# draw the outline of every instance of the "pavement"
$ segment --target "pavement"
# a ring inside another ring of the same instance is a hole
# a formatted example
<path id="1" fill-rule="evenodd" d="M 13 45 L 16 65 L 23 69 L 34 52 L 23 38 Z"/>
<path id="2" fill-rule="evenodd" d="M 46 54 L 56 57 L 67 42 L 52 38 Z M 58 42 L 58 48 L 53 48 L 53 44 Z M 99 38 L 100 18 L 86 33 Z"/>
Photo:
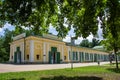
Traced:
<path id="1" fill-rule="evenodd" d="M 71 63 L 63 64 L 22 64 L 18 65 L 14 64 L 4 64 L 0 63 L 0 73 L 14 72 L 30 71 L 46 70 L 57 69 L 71 68 Z M 98 63 L 73 63 L 73 67 L 78 67 L 91 66 L 98 65 Z M 109 62 L 100 62 L 100 65 L 109 64 Z"/>

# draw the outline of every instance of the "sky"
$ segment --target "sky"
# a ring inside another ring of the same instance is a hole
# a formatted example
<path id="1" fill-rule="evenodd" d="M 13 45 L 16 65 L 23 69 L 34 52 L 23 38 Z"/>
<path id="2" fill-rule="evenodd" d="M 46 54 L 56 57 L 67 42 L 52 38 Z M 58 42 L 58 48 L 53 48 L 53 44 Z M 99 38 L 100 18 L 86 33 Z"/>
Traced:
<path id="1" fill-rule="evenodd" d="M 6 23 L 1 29 L 0 27 L 0 35 L 4 35 L 4 31 L 5 29 L 9 29 L 11 31 L 15 29 L 14 26 L 13 26 L 10 24 Z"/>
<path id="2" fill-rule="evenodd" d="M 10 30 L 10 31 L 15 29 L 15 27 L 10 24 L 7 23 L 3 26 L 5 27 L 0 28 L 0 35 L 3 35 L 4 33 L 4 31 L 6 28 Z M 73 27 L 68 33 L 68 35 L 62 40 L 65 42 L 70 42 L 71 41 L 70 37 L 72 36 L 73 38 L 75 35 Z M 102 40 L 103 39 L 102 34 L 102 28 L 101 30 L 100 25 L 98 25 L 98 32 L 97 30 L 98 35 L 98 39 Z M 55 35 L 57 35 L 58 31 L 57 33 L 56 29 L 51 26 L 49 28 L 49 32 Z M 84 39 L 82 37 L 78 37 L 76 41 L 75 39 L 75 44 L 80 44 L 80 42 Z M 90 35 L 86 38 L 90 41 L 92 41 L 93 35 Z"/>
<path id="3" fill-rule="evenodd" d="M 75 35 L 73 27 L 68 33 L 68 35 L 62 40 L 65 42 L 70 42 L 71 40 L 70 36 L 71 38 L 71 36 L 74 37 Z M 100 23 L 98 26 L 98 31 L 97 32 L 99 41 L 100 40 L 102 40 L 103 39 L 102 34 L 102 29 L 100 27 Z M 50 25 L 49 32 L 56 35 L 57 35 L 57 31 L 54 29 L 56 28 L 54 28 L 51 26 Z M 77 44 L 81 44 L 79 43 L 84 39 L 82 37 L 78 37 L 76 41 L 75 39 L 75 43 Z M 86 38 L 91 42 L 93 38 L 93 35 L 90 35 Z"/>

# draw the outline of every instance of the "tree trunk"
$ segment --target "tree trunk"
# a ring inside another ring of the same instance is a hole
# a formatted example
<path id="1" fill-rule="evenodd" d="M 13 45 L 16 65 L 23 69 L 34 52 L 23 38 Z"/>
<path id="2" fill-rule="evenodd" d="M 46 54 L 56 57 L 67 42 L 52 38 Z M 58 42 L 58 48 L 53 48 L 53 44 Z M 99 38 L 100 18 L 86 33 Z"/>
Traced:
<path id="1" fill-rule="evenodd" d="M 117 57 L 116 49 L 114 49 L 115 56 L 116 64 L 116 69 L 119 69 Z"/>

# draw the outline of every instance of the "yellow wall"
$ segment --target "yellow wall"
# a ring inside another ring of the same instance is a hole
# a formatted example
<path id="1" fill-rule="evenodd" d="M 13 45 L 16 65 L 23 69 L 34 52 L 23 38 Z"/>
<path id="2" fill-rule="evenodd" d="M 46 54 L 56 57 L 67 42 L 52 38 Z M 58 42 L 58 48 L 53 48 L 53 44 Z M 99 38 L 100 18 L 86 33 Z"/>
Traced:
<path id="1" fill-rule="evenodd" d="M 71 46 L 66 46 L 65 42 L 53 40 L 45 38 L 39 37 L 30 36 L 25 38 L 25 61 L 28 62 L 29 62 L 29 58 L 28 60 L 27 57 L 28 54 L 30 59 L 30 41 L 32 40 L 34 41 L 33 45 L 34 43 L 34 62 L 43 62 L 44 60 L 43 56 L 47 57 L 46 58 L 45 62 L 48 62 L 49 58 L 48 60 L 49 51 L 51 51 L 51 47 L 56 47 L 58 52 L 60 52 L 60 59 L 63 59 L 64 61 L 65 62 L 69 62 L 68 58 L 69 56 L 69 51 L 71 51 Z M 82 52 L 96 54 L 109 54 L 106 52 L 100 51 L 87 48 L 84 48 L 72 46 L 72 52 Z M 11 57 L 13 56 L 15 51 L 16 51 L 16 47 L 19 46 L 20 46 L 21 50 L 23 51 L 21 52 L 24 52 L 23 50 L 23 46 L 20 45 L 23 45 L 24 43 L 24 39 L 20 39 L 20 40 L 13 41 L 10 45 L 11 45 L 10 57 Z M 38 61 L 36 55 L 39 55 L 40 59 Z M 66 55 L 66 59 L 64 60 L 64 59 Z M 46 55 L 43 54 L 45 53 Z M 11 58 L 10 60 L 12 61 Z M 14 44 L 14 48 L 13 46 Z M 45 51 L 44 49 L 45 47 Z"/>

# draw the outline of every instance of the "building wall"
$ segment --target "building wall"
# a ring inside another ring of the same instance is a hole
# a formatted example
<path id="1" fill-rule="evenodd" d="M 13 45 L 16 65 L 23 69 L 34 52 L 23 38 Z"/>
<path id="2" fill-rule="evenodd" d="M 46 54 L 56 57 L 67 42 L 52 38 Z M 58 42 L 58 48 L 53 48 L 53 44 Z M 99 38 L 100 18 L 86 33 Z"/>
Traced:
<path id="1" fill-rule="evenodd" d="M 13 62 L 14 60 L 14 54 L 16 51 L 17 47 L 20 47 L 20 50 L 22 54 L 21 55 L 21 61 L 24 62 L 24 39 L 20 39 L 20 40 L 15 41 L 10 44 L 10 59 L 9 60 Z"/>
<path id="2" fill-rule="evenodd" d="M 92 59 L 94 59 L 94 55 L 98 54 L 102 54 L 100 55 L 96 55 L 98 56 L 102 59 L 104 56 L 101 55 L 108 55 L 108 53 L 106 52 L 95 50 L 87 48 L 76 47 L 74 46 L 70 47 L 72 46 L 67 46 L 64 42 L 60 41 L 54 40 L 49 39 L 40 37 L 29 36 L 29 37 L 24 38 L 26 39 L 21 39 L 14 41 L 10 44 L 10 61 L 14 61 L 14 52 L 15 52 L 17 47 L 21 47 L 20 48 L 22 55 L 22 62 L 32 62 L 47 63 L 49 62 L 49 52 L 51 51 L 51 47 L 55 47 L 57 48 L 57 52 L 60 52 L 60 58 L 62 61 L 63 62 L 72 62 L 70 61 L 78 62 L 82 62 L 81 59 L 82 58 L 84 58 L 84 61 L 90 61 L 92 57 Z M 25 50 L 25 55 L 24 52 L 24 48 Z M 83 52 L 83 56 L 81 55 Z M 25 48 L 24 46 L 25 44 Z M 87 58 L 86 56 L 87 54 Z"/>

